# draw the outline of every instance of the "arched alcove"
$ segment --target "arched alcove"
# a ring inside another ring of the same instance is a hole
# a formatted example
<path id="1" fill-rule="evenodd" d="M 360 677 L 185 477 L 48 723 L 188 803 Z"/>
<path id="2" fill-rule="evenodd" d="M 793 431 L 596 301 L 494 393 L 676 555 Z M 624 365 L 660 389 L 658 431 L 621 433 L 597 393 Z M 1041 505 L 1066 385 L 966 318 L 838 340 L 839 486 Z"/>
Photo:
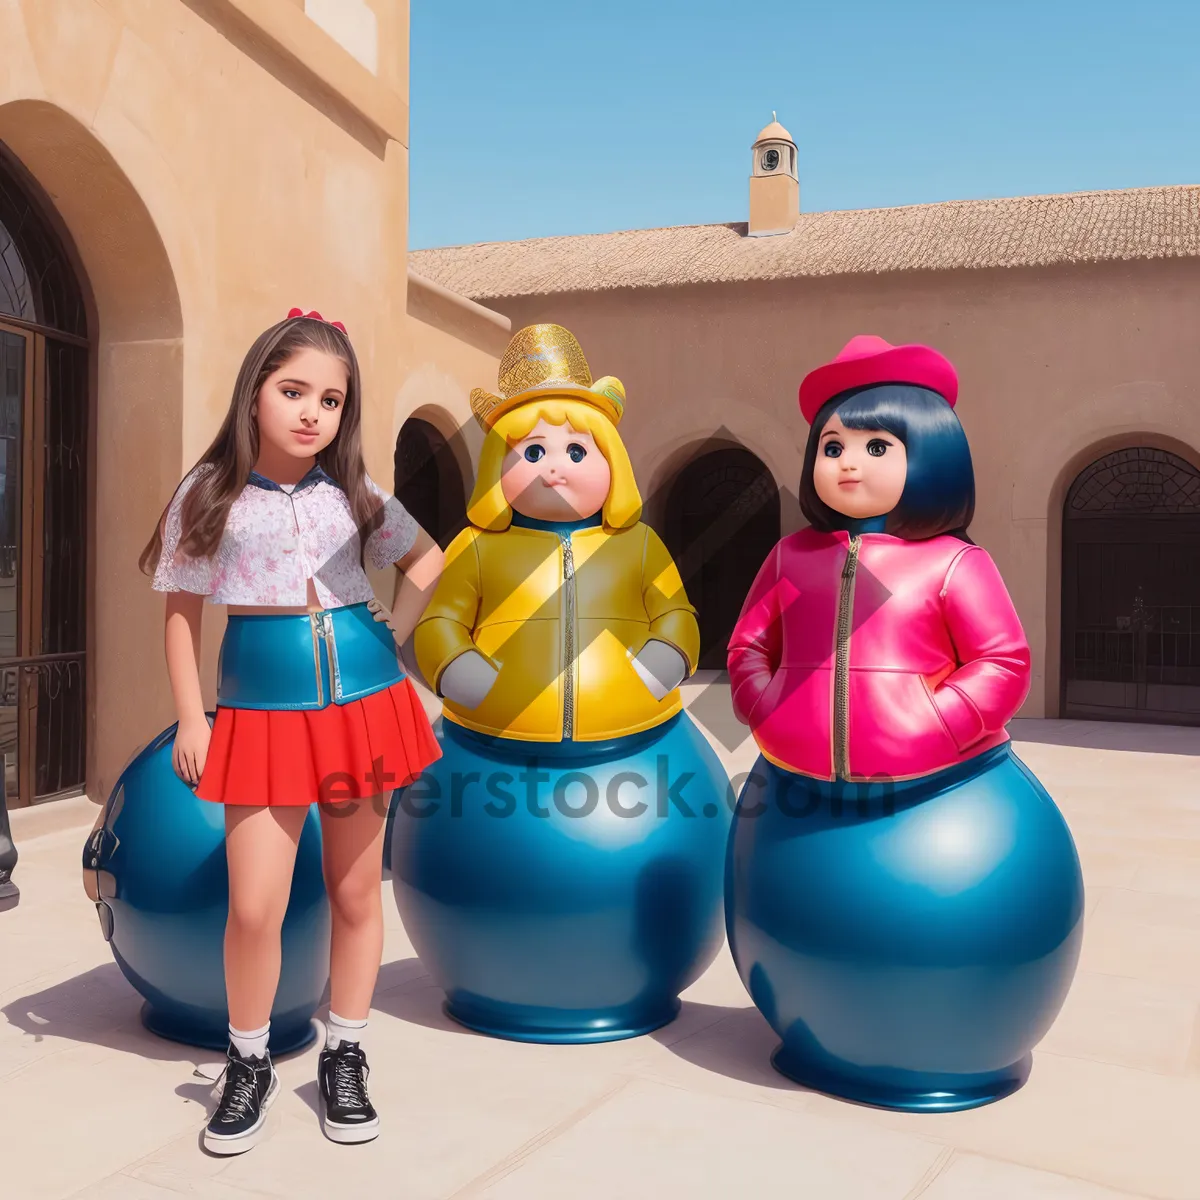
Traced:
<path id="1" fill-rule="evenodd" d="M 1180 456 L 1160 448 L 1137 446 L 1115 450 L 1096 458 L 1077 475 L 1067 492 L 1063 512 L 1062 627 L 1062 706 L 1063 716 L 1200 725 L 1200 470 Z"/>
<path id="2" fill-rule="evenodd" d="M 662 536 L 679 567 L 690 600 L 697 610 L 701 639 L 700 668 L 725 671 L 729 638 L 754 578 L 781 534 L 780 494 L 771 472 L 760 458 L 742 446 L 708 444 L 681 468 L 666 490 Z"/>
<path id="3" fill-rule="evenodd" d="M 14 807 L 83 789 L 86 770 L 86 558 L 89 491 L 88 438 L 90 348 L 83 288 L 66 248 L 47 215 L 47 202 L 15 161 L 0 146 L 0 756 L 5 803 Z"/>
<path id="4" fill-rule="evenodd" d="M 173 710 L 166 671 L 146 671 L 147 658 L 161 658 L 162 602 L 135 566 L 155 519 L 182 474 L 183 400 L 182 310 L 171 262 L 141 189 L 158 186 L 157 163 L 125 147 L 132 160 L 124 166 L 78 119 L 45 100 L 19 100 L 0 106 L 0 149 L 7 171 L 62 252 L 63 272 L 29 280 L 20 303 L 41 305 L 42 318 L 9 315 L 9 323 L 74 349 L 70 387 L 87 402 L 68 411 L 82 420 L 83 447 L 46 460 L 46 480 L 62 467 L 77 489 L 71 512 L 83 495 L 82 531 L 63 536 L 74 545 L 73 582 L 43 587 L 41 598 L 44 637 L 66 637 L 64 622 L 44 607 L 56 599 L 84 604 L 85 646 L 77 647 L 85 676 L 86 750 L 83 785 L 96 799 L 105 797 L 130 753 L 158 730 Z M 67 300 L 60 316 L 47 298 L 61 294 L 66 265 L 78 286 L 83 326 Z M 50 509 L 43 483 L 38 484 L 33 518 L 45 533 Z M 85 338 L 41 325 L 47 316 L 87 333 Z M 52 402 L 42 419 L 53 441 L 55 416 Z M 43 736 L 61 737 L 64 727 L 55 723 Z M 27 537 L 44 552 L 45 548 L 27 525 Z M 65 381 L 68 364 L 55 368 Z"/>
<path id="5" fill-rule="evenodd" d="M 394 495 L 442 548 L 446 548 L 466 523 L 467 491 L 457 454 L 436 423 L 421 416 L 412 416 L 403 423 L 396 444 L 394 460 Z"/>

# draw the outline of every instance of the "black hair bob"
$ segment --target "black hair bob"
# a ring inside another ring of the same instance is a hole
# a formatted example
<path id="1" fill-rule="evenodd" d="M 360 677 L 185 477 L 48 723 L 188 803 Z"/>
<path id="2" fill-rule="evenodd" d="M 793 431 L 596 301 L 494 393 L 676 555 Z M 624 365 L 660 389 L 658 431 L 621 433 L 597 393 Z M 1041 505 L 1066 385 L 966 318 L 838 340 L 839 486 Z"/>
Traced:
<path id="1" fill-rule="evenodd" d="M 907 540 L 923 540 L 948 533 L 970 542 L 965 533 L 974 516 L 975 490 L 973 466 L 966 435 L 950 404 L 939 394 L 923 387 L 901 384 L 882 384 L 851 390 L 833 397 L 820 409 L 811 427 L 803 464 L 799 498 L 801 511 L 812 527 L 823 533 L 845 528 L 845 518 L 820 500 L 814 485 L 814 469 L 822 432 L 835 413 L 848 430 L 889 432 L 905 446 L 907 461 L 906 483 L 898 505 L 886 518 L 885 533 Z"/>

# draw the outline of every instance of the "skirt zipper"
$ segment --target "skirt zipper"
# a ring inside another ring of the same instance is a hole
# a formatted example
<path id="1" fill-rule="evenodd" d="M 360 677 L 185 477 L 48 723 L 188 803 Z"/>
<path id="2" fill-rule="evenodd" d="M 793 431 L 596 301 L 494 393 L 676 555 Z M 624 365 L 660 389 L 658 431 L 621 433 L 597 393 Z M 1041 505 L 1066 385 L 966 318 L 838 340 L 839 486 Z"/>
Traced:
<path id="1" fill-rule="evenodd" d="M 855 577 L 862 538 L 854 537 L 850 541 L 848 554 L 842 570 L 838 614 L 835 667 L 834 726 L 834 765 L 836 778 L 849 782 L 850 778 L 848 717 L 849 713 L 849 661 Z"/>
<path id="2" fill-rule="evenodd" d="M 324 707 L 324 697 L 321 667 L 319 638 L 322 631 L 321 613 L 311 613 L 310 618 L 310 623 L 312 630 L 314 662 L 318 707 Z"/>
<path id="3" fill-rule="evenodd" d="M 575 731 L 574 711 L 575 707 L 575 583 L 573 557 L 570 535 L 561 536 L 563 552 L 563 576 L 566 611 L 564 626 L 564 737 L 573 740 Z"/>
<path id="4" fill-rule="evenodd" d="M 341 702 L 342 694 L 340 672 L 337 656 L 335 635 L 331 613 L 321 612 L 321 618 L 329 668 L 331 695 L 331 701 Z"/>

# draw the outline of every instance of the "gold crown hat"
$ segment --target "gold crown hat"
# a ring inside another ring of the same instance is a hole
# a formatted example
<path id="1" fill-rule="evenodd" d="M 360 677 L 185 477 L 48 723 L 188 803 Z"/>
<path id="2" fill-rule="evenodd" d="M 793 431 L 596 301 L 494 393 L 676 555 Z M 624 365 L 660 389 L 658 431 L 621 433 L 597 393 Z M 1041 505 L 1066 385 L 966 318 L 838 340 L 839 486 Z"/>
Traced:
<path id="1" fill-rule="evenodd" d="M 577 339 L 565 328 L 552 324 L 535 324 L 522 329 L 513 337 L 500 364 L 497 385 L 501 395 L 497 396 L 479 388 L 473 389 L 470 399 L 473 413 L 484 430 L 490 430 L 500 417 L 527 402 L 549 396 L 579 399 L 599 409 L 616 425 L 624 414 L 625 390 L 619 379 L 607 376 L 593 382 L 589 366 Z"/>

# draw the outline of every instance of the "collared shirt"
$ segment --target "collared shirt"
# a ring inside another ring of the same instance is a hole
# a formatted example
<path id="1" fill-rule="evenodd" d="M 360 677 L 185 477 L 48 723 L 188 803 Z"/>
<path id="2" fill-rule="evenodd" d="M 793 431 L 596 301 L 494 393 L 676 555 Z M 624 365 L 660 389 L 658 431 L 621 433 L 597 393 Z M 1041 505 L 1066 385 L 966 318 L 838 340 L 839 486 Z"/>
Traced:
<path id="1" fill-rule="evenodd" d="M 308 581 L 311 577 L 320 605 L 327 610 L 373 599 L 374 591 L 359 559 L 359 533 L 345 492 L 317 465 L 297 484 L 284 487 L 254 472 L 231 507 L 221 542 L 212 557 L 188 558 L 179 553 L 182 503 L 189 489 L 212 466 L 201 463 L 184 479 L 169 507 L 165 524 L 163 548 L 152 585 L 156 591 L 184 591 L 209 597 L 211 603 L 240 606 L 295 607 L 308 604 Z M 403 557 L 415 542 L 419 527 L 402 505 L 368 478 L 369 491 L 383 504 L 383 522 L 366 540 L 364 559 L 380 571 Z"/>

